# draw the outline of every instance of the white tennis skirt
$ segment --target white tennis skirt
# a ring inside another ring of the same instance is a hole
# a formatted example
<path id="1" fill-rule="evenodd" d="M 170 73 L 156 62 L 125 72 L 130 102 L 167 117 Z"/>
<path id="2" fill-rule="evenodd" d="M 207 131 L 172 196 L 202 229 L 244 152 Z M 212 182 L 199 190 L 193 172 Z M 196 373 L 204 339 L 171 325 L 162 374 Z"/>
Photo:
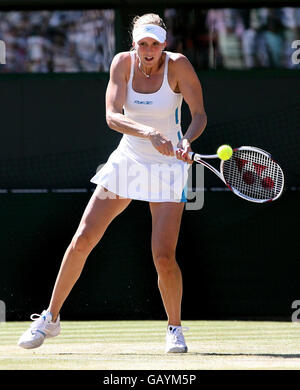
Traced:
<path id="1" fill-rule="evenodd" d="M 137 160 L 129 154 L 124 152 L 121 148 L 117 148 L 110 156 L 108 160 L 89 181 L 105 188 L 114 194 L 119 195 L 120 197 L 151 202 L 186 202 L 188 171 L 191 165 L 180 160 L 175 157 L 169 157 L 163 156 L 161 163 Z"/>

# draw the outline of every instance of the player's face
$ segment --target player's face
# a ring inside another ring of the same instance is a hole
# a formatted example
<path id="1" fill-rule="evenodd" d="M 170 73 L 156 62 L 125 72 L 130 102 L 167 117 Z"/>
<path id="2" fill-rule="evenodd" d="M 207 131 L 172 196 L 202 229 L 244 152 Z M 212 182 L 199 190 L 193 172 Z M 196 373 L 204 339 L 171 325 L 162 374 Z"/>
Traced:
<path id="1" fill-rule="evenodd" d="M 152 66 L 156 64 L 159 60 L 164 49 L 166 45 L 166 43 L 161 43 L 154 39 L 149 37 L 142 39 L 135 44 L 135 47 L 137 51 L 137 53 L 141 61 L 144 66 Z"/>

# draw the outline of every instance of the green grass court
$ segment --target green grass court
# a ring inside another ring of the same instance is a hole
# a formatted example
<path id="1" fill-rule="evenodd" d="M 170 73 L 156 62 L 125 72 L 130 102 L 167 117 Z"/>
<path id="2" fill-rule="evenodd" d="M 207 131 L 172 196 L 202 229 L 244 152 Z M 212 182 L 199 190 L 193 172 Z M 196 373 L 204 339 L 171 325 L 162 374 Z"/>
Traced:
<path id="1" fill-rule="evenodd" d="M 281 370 L 300 369 L 300 324 L 289 322 L 214 321 L 183 321 L 182 325 L 190 328 L 185 334 L 186 341 L 189 348 L 189 353 L 181 355 L 164 353 L 164 342 L 166 321 L 102 321 L 74 322 L 62 321 L 62 332 L 58 337 L 47 340 L 39 349 L 25 350 L 17 346 L 17 340 L 24 330 L 29 326 L 30 322 L 9 322 L 0 324 L 0 369 L 5 370 L 149 370 L 261 370 Z"/>

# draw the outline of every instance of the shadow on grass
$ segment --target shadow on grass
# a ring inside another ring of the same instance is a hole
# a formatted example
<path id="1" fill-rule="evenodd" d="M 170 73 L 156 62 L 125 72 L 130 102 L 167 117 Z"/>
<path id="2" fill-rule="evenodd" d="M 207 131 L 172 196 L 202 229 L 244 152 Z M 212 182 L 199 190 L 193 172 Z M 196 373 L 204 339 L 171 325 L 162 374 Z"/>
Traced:
<path id="1" fill-rule="evenodd" d="M 247 353 L 238 353 L 234 354 L 230 353 L 194 353 L 198 355 L 199 354 L 203 356 L 253 356 L 262 357 L 289 358 L 300 358 L 300 354 L 273 354 L 269 353 L 267 354 L 261 353 L 263 354 L 253 353 L 255 354 Z"/>
<path id="2" fill-rule="evenodd" d="M 125 353 L 127 352 L 121 353 L 112 353 L 86 352 L 88 353 L 81 352 L 77 353 L 77 352 L 72 353 L 71 351 L 67 353 L 58 353 L 46 354 L 49 355 L 92 355 L 99 356 L 103 355 L 126 356 L 151 356 L 155 355 L 155 356 L 159 355 L 166 356 L 199 356 L 224 357 L 228 356 L 229 357 L 237 357 L 241 356 L 250 357 L 263 357 L 280 358 L 289 359 L 296 358 L 300 358 L 300 354 L 273 354 L 269 353 L 264 354 L 264 353 L 260 354 L 256 353 L 250 354 L 252 353 L 210 353 L 190 352 L 182 354 L 176 353 L 171 354 L 167 354 L 163 352 L 158 353 L 152 352 L 154 353 L 141 353 L 137 352 Z"/>

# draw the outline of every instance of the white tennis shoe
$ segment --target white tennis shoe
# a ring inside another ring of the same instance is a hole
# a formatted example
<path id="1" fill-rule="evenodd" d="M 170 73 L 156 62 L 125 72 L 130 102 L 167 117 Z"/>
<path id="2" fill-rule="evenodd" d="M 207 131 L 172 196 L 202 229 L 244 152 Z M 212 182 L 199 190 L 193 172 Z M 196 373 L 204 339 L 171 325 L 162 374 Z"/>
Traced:
<path id="1" fill-rule="evenodd" d="M 21 348 L 29 349 L 36 348 L 42 345 L 46 337 L 47 338 L 54 337 L 59 334 L 61 329 L 60 324 L 60 316 L 58 316 L 56 322 L 52 322 L 52 314 L 48 311 L 44 310 L 41 315 L 37 314 L 31 314 L 30 318 L 33 322 L 30 327 L 30 328 L 25 331 L 19 339 L 18 344 Z"/>
<path id="2" fill-rule="evenodd" d="M 185 353 L 189 350 L 188 349 L 186 345 L 183 333 L 183 330 L 188 330 L 188 328 L 184 328 L 180 326 L 176 326 L 168 325 L 166 336 L 166 347 L 165 352 L 168 353 Z"/>

